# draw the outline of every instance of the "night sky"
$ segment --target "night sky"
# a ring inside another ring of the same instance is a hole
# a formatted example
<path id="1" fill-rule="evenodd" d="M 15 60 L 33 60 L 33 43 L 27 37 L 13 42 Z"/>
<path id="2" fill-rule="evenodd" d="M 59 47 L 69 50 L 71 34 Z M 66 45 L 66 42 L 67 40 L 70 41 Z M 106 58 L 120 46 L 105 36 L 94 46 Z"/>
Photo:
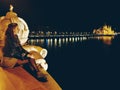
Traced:
<path id="1" fill-rule="evenodd" d="M 116 30 L 116 31 L 120 31 L 120 9 L 119 11 L 120 6 L 118 2 L 113 1 L 97 0 L 91 1 L 93 0 L 0 0 L 0 16 L 1 16 L 5 15 L 8 10 L 9 12 L 9 6 L 11 3 L 14 7 L 14 12 L 16 12 L 17 13 L 19 17 L 23 18 L 27 23 L 29 27 L 30 30 L 34 30 L 39 27 L 43 26 L 47 26 L 54 27 L 59 31 L 80 31 L 78 32 L 85 31 L 91 31 L 95 28 L 98 28 L 104 25 L 105 24 L 112 26 L 112 28 Z"/>

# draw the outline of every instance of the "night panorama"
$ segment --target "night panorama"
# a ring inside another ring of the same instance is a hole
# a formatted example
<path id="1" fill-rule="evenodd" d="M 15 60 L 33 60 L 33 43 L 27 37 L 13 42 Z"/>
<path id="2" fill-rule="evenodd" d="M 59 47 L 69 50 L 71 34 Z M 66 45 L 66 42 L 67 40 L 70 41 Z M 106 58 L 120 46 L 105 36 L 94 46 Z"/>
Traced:
<path id="1" fill-rule="evenodd" d="M 52 76 L 52 79 L 49 79 L 50 76 L 47 77 L 48 81 L 52 82 L 52 84 L 49 83 L 49 85 L 44 83 L 45 85 L 41 86 L 42 90 L 62 90 L 60 89 L 67 90 L 110 90 L 108 89 L 117 90 L 119 87 L 118 81 L 119 75 L 119 64 L 120 56 L 119 58 L 120 46 L 120 16 L 119 9 L 120 7 L 119 2 L 115 1 L 103 0 L 88 0 L 90 1 L 84 0 L 0 0 L 0 17 L 5 16 L 6 14 L 6 17 L 0 18 L 0 39 L 1 40 L 3 30 L 6 24 L 1 22 L 7 19 L 7 14 L 5 13 L 9 12 L 10 18 L 14 21 L 13 17 L 11 18 L 11 13 L 15 12 L 19 18 L 14 20 L 18 20 L 20 24 L 28 28 L 29 28 L 30 33 L 24 34 L 23 33 L 19 34 L 21 40 L 25 38 L 26 40 L 22 47 L 29 51 L 32 50 L 36 52 L 32 52 L 37 59 L 41 59 L 46 62 L 44 62 L 43 66 L 46 65 L 45 70 L 47 74 Z M 0 80 L 5 81 L 1 77 L 5 73 L 1 73 Z M 5 72 L 4 71 L 1 66 L 0 68 L 1 72 Z M 27 23 L 27 25 L 20 21 L 23 20 Z M 36 86 L 39 86 L 38 82 L 36 82 Z M 0 46 L 1 45 L 4 44 L 0 41 Z M 24 69 L 18 69 L 20 72 Z M 47 85 L 47 89 L 43 86 Z M 30 87 L 34 87 L 35 82 L 34 84 Z M 42 48 L 44 50 L 41 54 Z M 11 79 L 14 80 L 13 76 Z M 38 55 L 38 50 L 40 52 Z M 17 70 L 15 68 L 15 73 Z M 26 79 L 28 78 L 26 75 Z M 26 74 L 26 72 L 23 73 Z M 11 9 L 10 7 L 11 4 Z"/>

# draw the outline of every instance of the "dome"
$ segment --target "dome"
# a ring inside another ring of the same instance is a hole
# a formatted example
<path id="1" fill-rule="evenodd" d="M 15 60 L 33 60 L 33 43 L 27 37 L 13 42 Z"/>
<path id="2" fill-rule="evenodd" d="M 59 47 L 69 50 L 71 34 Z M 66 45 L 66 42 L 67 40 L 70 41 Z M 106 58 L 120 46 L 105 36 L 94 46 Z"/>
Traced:
<path id="1" fill-rule="evenodd" d="M 24 45 L 28 39 L 29 31 L 29 29 L 27 23 L 26 24 L 25 20 L 21 19 L 23 18 L 18 17 L 16 13 L 14 12 L 13 11 L 13 7 L 14 6 L 10 5 L 10 10 L 9 8 L 10 11 L 6 13 L 6 15 L 5 16 L 1 16 L 0 19 L 0 43 L 4 43 L 5 33 L 7 29 L 8 25 L 8 24 L 13 23 L 17 23 L 18 25 L 18 27 L 20 30 L 18 34 L 18 37 L 20 41 L 21 45 Z"/>

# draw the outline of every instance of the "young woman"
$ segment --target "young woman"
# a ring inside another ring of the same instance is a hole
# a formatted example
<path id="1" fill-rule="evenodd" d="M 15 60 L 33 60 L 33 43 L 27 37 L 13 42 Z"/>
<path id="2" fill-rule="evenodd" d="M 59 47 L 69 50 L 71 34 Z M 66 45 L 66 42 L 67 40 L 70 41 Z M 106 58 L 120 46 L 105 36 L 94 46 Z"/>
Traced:
<path id="1" fill-rule="evenodd" d="M 41 78 L 41 73 L 38 68 L 34 59 L 33 59 L 31 54 L 24 49 L 22 47 L 19 40 L 17 35 L 19 31 L 18 24 L 16 23 L 13 23 L 9 24 L 5 34 L 6 36 L 5 41 L 5 45 L 3 49 L 3 53 L 4 55 L 2 56 L 9 57 L 17 58 L 19 60 L 17 61 L 22 60 L 22 61 L 26 60 L 29 62 L 23 66 L 27 65 L 25 66 L 27 66 L 26 68 L 30 67 L 29 68 L 29 70 L 31 69 L 33 77 L 34 76 L 39 80 L 44 82 L 48 80 L 47 79 L 46 77 L 42 75 L 42 76 Z M 19 62 L 18 63 L 19 65 Z"/>

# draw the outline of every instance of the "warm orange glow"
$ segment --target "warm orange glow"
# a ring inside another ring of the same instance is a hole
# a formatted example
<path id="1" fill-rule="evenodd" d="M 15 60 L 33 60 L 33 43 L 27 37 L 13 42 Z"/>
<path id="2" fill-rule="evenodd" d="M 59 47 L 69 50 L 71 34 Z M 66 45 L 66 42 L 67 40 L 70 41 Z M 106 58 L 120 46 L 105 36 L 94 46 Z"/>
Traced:
<path id="1" fill-rule="evenodd" d="M 111 26 L 104 25 L 103 27 L 98 29 L 94 29 L 93 32 L 94 34 L 105 35 L 115 35 L 115 31 L 113 30 L 112 30 Z"/>
<path id="2" fill-rule="evenodd" d="M 97 39 L 102 40 L 104 44 L 111 45 L 112 43 L 113 38 L 114 40 L 114 36 L 101 36 L 97 37 Z"/>

